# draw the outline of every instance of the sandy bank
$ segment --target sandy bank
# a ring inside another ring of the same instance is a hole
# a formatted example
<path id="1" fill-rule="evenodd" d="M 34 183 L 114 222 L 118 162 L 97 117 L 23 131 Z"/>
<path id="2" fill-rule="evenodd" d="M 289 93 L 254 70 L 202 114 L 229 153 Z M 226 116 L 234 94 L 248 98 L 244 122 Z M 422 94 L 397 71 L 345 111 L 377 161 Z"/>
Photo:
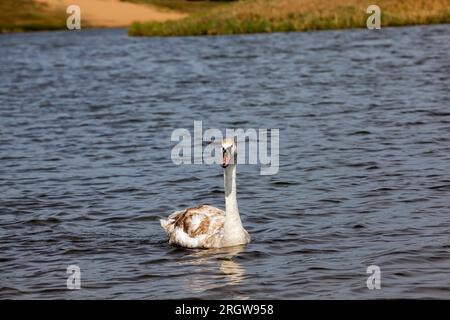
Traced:
<path id="1" fill-rule="evenodd" d="M 81 10 L 81 22 L 91 27 L 124 27 L 128 26 L 134 21 L 157 21 L 159 22 L 184 18 L 186 15 L 175 11 L 163 10 L 146 5 L 141 5 L 132 3 L 122 2 L 118 0 L 38 0 L 38 2 L 46 3 L 53 9 L 65 10 L 68 6 L 73 4 L 79 6 Z"/>

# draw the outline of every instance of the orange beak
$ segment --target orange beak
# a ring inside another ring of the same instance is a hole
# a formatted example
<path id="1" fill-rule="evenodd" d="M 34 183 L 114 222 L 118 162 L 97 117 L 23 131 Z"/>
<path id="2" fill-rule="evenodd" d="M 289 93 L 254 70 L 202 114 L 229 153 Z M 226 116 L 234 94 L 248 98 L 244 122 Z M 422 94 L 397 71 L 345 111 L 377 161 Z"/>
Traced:
<path id="1" fill-rule="evenodd" d="M 225 151 L 227 150 L 223 150 L 223 155 L 222 168 L 226 168 L 229 164 L 230 159 L 227 152 Z"/>

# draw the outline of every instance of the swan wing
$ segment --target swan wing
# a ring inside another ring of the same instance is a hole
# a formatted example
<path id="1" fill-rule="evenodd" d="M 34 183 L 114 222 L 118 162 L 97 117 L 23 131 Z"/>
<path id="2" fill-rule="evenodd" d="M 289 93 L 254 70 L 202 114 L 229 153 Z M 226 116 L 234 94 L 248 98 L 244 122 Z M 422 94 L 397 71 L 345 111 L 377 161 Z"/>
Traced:
<path id="1" fill-rule="evenodd" d="M 161 220 L 161 225 L 165 230 L 169 237 L 169 243 L 178 245 L 189 248 L 212 248 L 220 246 L 225 218 L 225 214 L 223 210 L 207 205 L 200 205 L 200 206 L 172 213 L 167 220 Z"/>

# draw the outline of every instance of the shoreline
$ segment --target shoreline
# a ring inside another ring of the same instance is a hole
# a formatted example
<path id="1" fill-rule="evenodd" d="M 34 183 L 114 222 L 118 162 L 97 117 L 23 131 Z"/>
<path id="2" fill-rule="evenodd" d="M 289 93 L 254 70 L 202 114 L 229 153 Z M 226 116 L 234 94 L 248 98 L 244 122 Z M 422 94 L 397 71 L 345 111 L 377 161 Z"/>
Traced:
<path id="1" fill-rule="evenodd" d="M 151 36 L 157 38 L 165 38 L 188 37 L 210 37 L 233 36 L 260 35 L 275 34 L 298 33 L 323 32 L 329 31 L 360 30 L 364 30 L 364 27 L 350 27 L 348 28 L 344 28 L 304 30 L 302 31 L 284 31 L 262 32 L 245 33 L 227 34 L 212 34 L 199 36 L 197 35 L 184 35 L 162 36 Z M 72 32 L 81 33 L 84 31 L 109 30 L 121 30 L 125 34 L 129 35 L 129 27 L 125 26 L 110 27 L 94 26 L 95 27 L 89 26 L 90 27 L 85 27 L 80 30 L 67 30 L 67 28 L 47 29 L 30 30 L 20 31 L 16 31 L 0 32 L 0 38 L 2 35 L 21 34 L 31 34 L 35 33 L 56 32 L 64 32 L 68 31 Z M 431 23 L 427 24 L 406 24 L 402 25 L 382 26 L 380 31 L 384 29 L 401 28 L 405 28 L 425 26 L 446 26 L 450 24 L 450 23 Z M 149 37 L 147 36 L 131 36 L 134 37 Z"/>
<path id="2" fill-rule="evenodd" d="M 326 30 L 335 30 L 355 28 L 366 28 L 367 18 L 371 15 L 366 12 L 369 4 L 354 0 L 336 0 L 332 1 L 318 0 L 303 1 L 291 0 L 241 0 L 227 6 L 219 7 L 204 13 L 191 15 L 182 20 L 162 22 L 135 22 L 129 27 L 129 36 L 196 36 L 263 33 Z M 426 2 L 418 0 L 412 0 L 406 3 L 399 3 L 393 0 L 378 0 L 377 3 L 381 10 L 381 27 L 444 24 L 450 23 L 450 0 L 430 0 Z"/>
<path id="3" fill-rule="evenodd" d="M 285 31 L 263 32 L 246 33 L 234 34 L 217 34 L 197 36 L 196 35 L 174 36 L 154 36 L 154 38 L 161 38 L 194 37 L 217 37 L 242 36 L 259 35 L 278 34 L 301 33 L 308 33 L 336 31 L 348 31 L 365 30 L 365 28 L 357 27 L 349 27 L 351 28 L 331 29 L 322 29 L 299 31 Z M 128 27 L 86 27 L 82 29 L 74 31 L 72 30 L 63 29 L 45 30 L 47 29 L 29 31 L 11 32 L 0 33 L 0 37 L 8 35 L 21 34 L 25 35 L 27 34 L 44 33 L 48 32 L 52 33 L 63 32 L 69 32 L 80 33 L 88 31 L 101 31 L 110 30 L 123 31 L 126 36 L 128 32 Z M 437 23 L 435 24 L 421 24 L 399 25 L 382 27 L 379 31 L 386 29 L 408 28 L 421 27 L 446 26 L 450 25 L 450 23 Z"/>
<path id="4" fill-rule="evenodd" d="M 151 35 L 153 36 L 145 35 L 130 35 L 129 28 L 125 28 L 125 29 L 131 37 L 145 37 L 166 38 L 189 37 L 210 37 L 233 36 L 260 35 L 275 34 L 300 33 L 324 32 L 328 31 L 363 30 L 368 28 L 360 26 L 362 27 L 353 26 L 355 27 L 337 28 L 329 28 L 301 30 L 275 31 L 266 32 L 262 31 L 258 32 L 228 33 L 207 34 L 197 35 L 188 35 L 190 34 L 182 35 Z M 445 26 L 450 25 L 450 22 L 446 22 L 442 23 L 439 22 L 435 23 L 422 23 L 408 24 L 381 26 L 380 32 L 384 29 L 401 28 L 405 28 L 425 26 Z M 84 28 L 87 29 L 109 29 L 107 28 Z"/>
<path id="5" fill-rule="evenodd" d="M 304 32 L 309 31 L 355 29 L 366 28 L 366 19 L 371 14 L 366 13 L 366 4 L 362 5 L 356 0 L 311 0 L 307 3 L 294 0 L 243 0 L 202 9 L 192 13 L 178 12 L 171 9 L 156 5 L 156 0 L 129 0 L 130 2 L 115 0 L 39 0 L 18 6 L 16 11 L 10 11 L 17 6 L 13 0 L 5 0 L 0 6 L 0 34 L 30 31 L 47 31 L 66 30 L 66 20 L 68 16 L 65 11 L 65 5 L 75 3 L 80 4 L 82 29 L 126 28 L 129 36 L 193 36 L 247 34 L 284 32 Z M 450 0 L 431 0 L 427 2 L 413 0 L 407 3 L 397 3 L 393 0 L 379 0 L 381 11 L 381 28 L 407 26 L 450 24 Z"/>

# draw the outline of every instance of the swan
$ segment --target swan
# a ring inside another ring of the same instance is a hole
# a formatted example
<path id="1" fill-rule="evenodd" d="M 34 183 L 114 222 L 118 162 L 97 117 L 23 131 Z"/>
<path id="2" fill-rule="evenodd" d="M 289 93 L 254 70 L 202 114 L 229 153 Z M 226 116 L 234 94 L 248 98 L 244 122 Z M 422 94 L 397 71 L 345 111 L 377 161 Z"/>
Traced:
<path id="1" fill-rule="evenodd" d="M 233 139 L 224 139 L 222 142 L 222 165 L 224 172 L 225 211 L 205 204 L 172 213 L 167 220 L 161 219 L 160 221 L 161 225 L 169 237 L 169 243 L 188 248 L 199 248 L 203 249 L 228 247 L 248 244 L 250 241 L 250 237 L 247 231 L 243 227 L 239 213 L 236 195 L 236 176 L 237 148 Z"/>

